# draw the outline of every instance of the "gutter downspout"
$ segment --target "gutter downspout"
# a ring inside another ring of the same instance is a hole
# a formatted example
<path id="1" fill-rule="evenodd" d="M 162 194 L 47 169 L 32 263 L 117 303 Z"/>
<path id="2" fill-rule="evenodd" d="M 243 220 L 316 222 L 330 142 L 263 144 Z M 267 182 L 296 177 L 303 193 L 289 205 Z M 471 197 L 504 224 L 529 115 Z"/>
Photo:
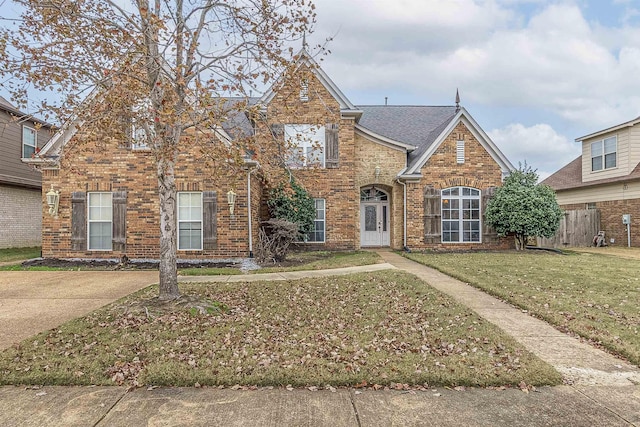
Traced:
<path id="1" fill-rule="evenodd" d="M 249 258 L 254 258 L 253 249 L 252 224 L 252 215 L 251 184 L 251 174 L 258 169 L 250 167 L 247 176 L 247 187 L 248 209 L 248 232 L 249 254 Z"/>
<path id="2" fill-rule="evenodd" d="M 406 183 L 401 181 L 400 179 L 397 179 L 397 182 L 403 186 L 403 250 L 408 251 L 407 242 L 407 194 Z"/>

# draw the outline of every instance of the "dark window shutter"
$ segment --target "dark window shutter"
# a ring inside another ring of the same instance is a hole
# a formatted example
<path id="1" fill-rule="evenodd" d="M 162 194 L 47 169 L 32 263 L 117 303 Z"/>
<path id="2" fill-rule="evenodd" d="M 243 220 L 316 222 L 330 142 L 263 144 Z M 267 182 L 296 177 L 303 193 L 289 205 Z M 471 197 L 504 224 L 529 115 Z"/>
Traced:
<path id="1" fill-rule="evenodd" d="M 489 226 L 486 220 L 485 215 L 489 200 L 494 197 L 497 187 L 490 187 L 482 192 L 482 218 L 483 220 L 482 225 L 483 239 L 483 243 L 494 243 L 498 242 L 499 238 L 497 233 L 493 227 Z"/>
<path id="2" fill-rule="evenodd" d="M 203 249 L 208 250 L 217 249 L 217 194 L 213 191 L 205 191 L 203 194 Z"/>
<path id="3" fill-rule="evenodd" d="M 71 236 L 72 250 L 83 251 L 87 250 L 87 231 L 86 208 L 86 192 L 72 192 L 72 229 Z"/>
<path id="4" fill-rule="evenodd" d="M 428 244 L 436 244 L 441 243 L 441 203 L 440 190 L 439 190 L 432 186 L 426 186 L 424 192 L 424 241 Z"/>
<path id="5" fill-rule="evenodd" d="M 127 195 L 126 191 L 112 192 L 113 225 L 112 249 L 115 251 L 120 251 L 124 252 L 126 249 L 126 203 Z"/>
<path id="6" fill-rule="evenodd" d="M 325 148 L 326 156 L 325 160 L 326 168 L 338 168 L 339 164 L 339 143 L 338 134 L 339 126 L 336 122 L 331 124 L 327 124 L 325 128 Z"/>
<path id="7" fill-rule="evenodd" d="M 271 125 L 271 131 L 274 138 L 280 141 L 280 140 L 284 140 L 284 124 L 277 123 Z"/>

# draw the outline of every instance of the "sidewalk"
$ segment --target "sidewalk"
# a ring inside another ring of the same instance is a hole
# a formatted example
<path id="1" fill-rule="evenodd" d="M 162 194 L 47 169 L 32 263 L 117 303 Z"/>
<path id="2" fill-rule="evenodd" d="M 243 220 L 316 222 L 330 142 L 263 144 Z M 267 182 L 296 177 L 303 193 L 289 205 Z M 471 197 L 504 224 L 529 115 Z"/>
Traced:
<path id="1" fill-rule="evenodd" d="M 416 275 L 429 284 L 452 296 L 507 332 L 531 351 L 560 370 L 571 385 L 539 388 L 536 392 L 525 393 L 516 389 L 499 390 L 471 389 L 460 391 L 439 388 L 426 391 L 378 391 L 347 389 L 312 391 L 307 390 L 263 389 L 249 391 L 209 388 L 176 388 L 138 389 L 128 393 L 124 387 L 44 387 L 40 389 L 27 389 L 23 387 L 0 387 L 0 426 L 122 426 L 143 425 L 244 426 L 248 425 L 273 426 L 494 426 L 498 425 L 543 426 L 640 426 L 640 369 L 559 332 L 547 324 L 524 313 L 459 281 L 388 251 L 379 251 L 386 263 L 322 271 L 257 274 L 233 276 L 180 277 L 180 282 L 282 280 L 398 268 Z"/>

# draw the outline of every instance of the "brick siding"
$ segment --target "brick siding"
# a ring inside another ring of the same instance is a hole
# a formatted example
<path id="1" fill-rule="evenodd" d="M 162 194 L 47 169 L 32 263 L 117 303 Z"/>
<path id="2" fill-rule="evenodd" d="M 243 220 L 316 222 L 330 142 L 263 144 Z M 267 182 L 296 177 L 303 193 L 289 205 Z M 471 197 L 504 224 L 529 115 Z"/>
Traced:
<path id="1" fill-rule="evenodd" d="M 41 234 L 44 205 L 41 189 L 31 189 L 4 185 L 0 185 L 0 248 L 40 246 L 41 242 Z"/>

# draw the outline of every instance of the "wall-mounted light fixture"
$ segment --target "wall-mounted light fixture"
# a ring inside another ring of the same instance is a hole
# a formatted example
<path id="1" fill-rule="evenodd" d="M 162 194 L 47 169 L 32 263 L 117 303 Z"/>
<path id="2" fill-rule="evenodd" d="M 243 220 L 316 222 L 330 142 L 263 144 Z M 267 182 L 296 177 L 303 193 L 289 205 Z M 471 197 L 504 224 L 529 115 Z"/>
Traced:
<path id="1" fill-rule="evenodd" d="M 227 199 L 229 207 L 230 213 L 232 216 L 234 213 L 234 209 L 236 201 L 236 197 L 237 195 L 232 189 L 227 192 Z"/>
<path id="2" fill-rule="evenodd" d="M 49 207 L 49 214 L 54 217 L 57 217 L 58 213 L 59 201 L 60 196 L 59 191 L 53 189 L 52 185 L 51 188 L 46 194 L 46 200 Z"/>
<path id="3" fill-rule="evenodd" d="M 374 174 L 376 181 L 379 179 L 381 173 L 381 169 L 380 166 L 376 166 L 374 170 Z"/>

